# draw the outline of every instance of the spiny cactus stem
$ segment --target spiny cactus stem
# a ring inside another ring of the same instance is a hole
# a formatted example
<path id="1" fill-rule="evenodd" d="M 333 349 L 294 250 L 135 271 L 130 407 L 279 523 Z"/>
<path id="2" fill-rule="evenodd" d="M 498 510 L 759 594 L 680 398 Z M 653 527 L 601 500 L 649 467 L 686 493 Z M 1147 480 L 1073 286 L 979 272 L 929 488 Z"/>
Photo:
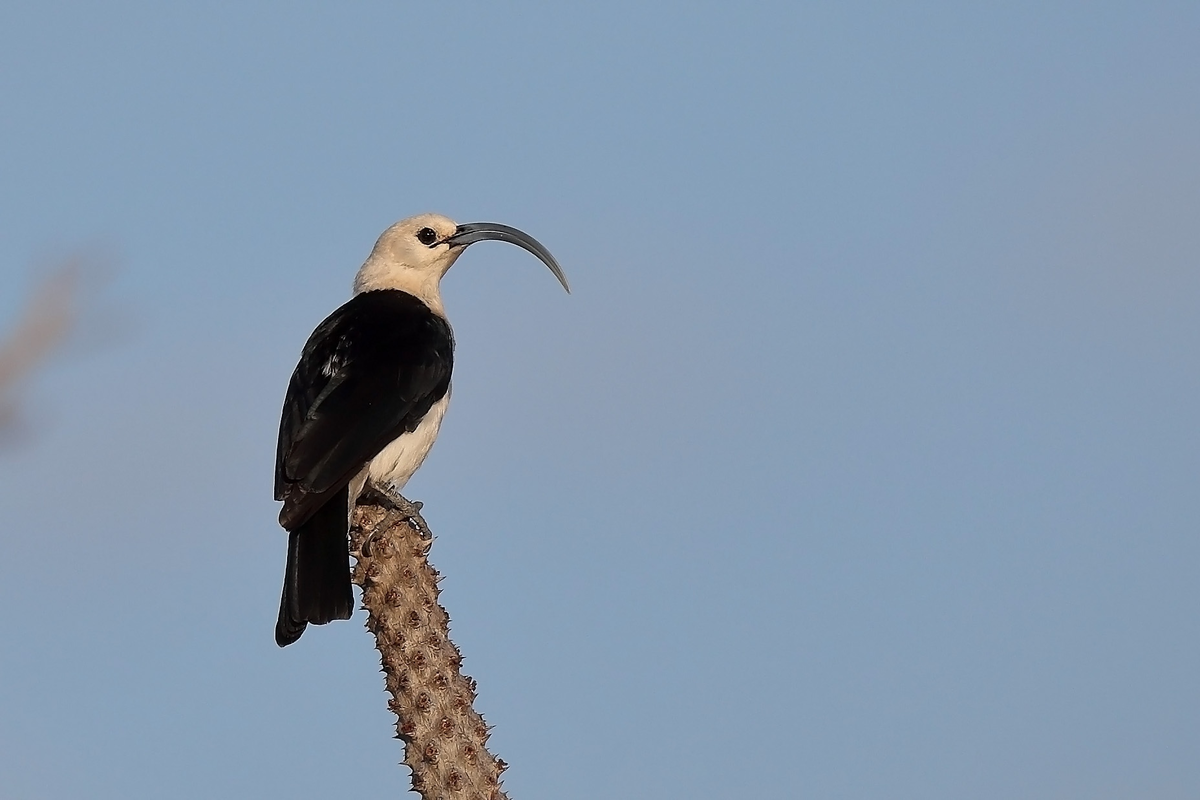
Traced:
<path id="1" fill-rule="evenodd" d="M 390 697 L 389 707 L 397 716 L 397 737 L 405 743 L 405 764 L 411 769 L 413 789 L 425 800 L 507 800 L 499 781 L 506 764 L 487 751 L 488 727 L 474 708 L 475 682 L 460 672 L 461 655 L 449 636 L 449 616 L 439 601 L 439 573 L 426 560 L 433 538 L 420 512 L 421 505 L 371 486 L 356 505 L 351 528 L 351 551 L 357 562 L 352 577 L 362 589 L 368 630 L 374 635 Z"/>

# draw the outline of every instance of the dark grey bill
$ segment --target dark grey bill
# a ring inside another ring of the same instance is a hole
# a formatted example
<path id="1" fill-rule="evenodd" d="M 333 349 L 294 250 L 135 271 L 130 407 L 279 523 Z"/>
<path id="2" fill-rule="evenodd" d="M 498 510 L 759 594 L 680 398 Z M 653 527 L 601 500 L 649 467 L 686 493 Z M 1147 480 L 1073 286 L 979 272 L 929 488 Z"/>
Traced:
<path id="1" fill-rule="evenodd" d="M 444 241 L 451 246 L 465 246 L 485 240 L 496 240 L 514 244 L 530 252 L 546 264 L 569 294 L 570 290 L 564 273 L 556 260 L 546 248 L 531 236 L 513 227 L 497 223 L 486 222 L 462 224 L 458 225 L 454 234 Z"/>

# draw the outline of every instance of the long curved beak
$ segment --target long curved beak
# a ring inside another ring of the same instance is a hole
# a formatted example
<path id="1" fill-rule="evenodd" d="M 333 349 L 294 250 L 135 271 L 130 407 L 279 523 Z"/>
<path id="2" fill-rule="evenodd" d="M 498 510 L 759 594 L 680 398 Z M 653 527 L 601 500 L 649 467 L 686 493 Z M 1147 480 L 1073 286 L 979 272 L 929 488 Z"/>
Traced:
<path id="1" fill-rule="evenodd" d="M 549 268 L 569 294 L 570 289 L 564 272 L 553 256 L 544 246 L 531 236 L 513 227 L 497 223 L 486 222 L 462 224 L 458 225 L 454 234 L 443 241 L 453 247 L 464 247 L 477 242 L 488 240 L 496 240 L 514 244 L 533 254 Z"/>

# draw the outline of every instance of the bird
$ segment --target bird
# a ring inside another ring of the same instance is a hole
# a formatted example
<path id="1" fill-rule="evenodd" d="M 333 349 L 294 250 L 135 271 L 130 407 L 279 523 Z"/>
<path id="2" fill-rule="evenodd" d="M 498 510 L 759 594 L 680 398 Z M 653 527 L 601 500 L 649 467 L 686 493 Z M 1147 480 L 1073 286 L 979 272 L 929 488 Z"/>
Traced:
<path id="1" fill-rule="evenodd" d="M 289 533 L 285 572 L 275 637 L 280 648 L 297 641 L 310 623 L 318 625 L 351 617 L 353 602 L 349 564 L 349 523 L 355 502 L 368 484 L 398 493 L 424 461 L 438 434 L 450 398 L 454 340 L 441 297 L 440 281 L 469 245 L 492 239 L 517 245 L 543 261 L 569 294 L 570 288 L 561 266 L 543 245 L 521 230 L 497 223 L 458 224 L 441 214 L 425 213 L 397 222 L 382 233 L 353 280 L 353 296 L 316 327 L 304 346 L 285 394 L 278 437 L 274 497 L 283 502 L 278 522 Z"/>

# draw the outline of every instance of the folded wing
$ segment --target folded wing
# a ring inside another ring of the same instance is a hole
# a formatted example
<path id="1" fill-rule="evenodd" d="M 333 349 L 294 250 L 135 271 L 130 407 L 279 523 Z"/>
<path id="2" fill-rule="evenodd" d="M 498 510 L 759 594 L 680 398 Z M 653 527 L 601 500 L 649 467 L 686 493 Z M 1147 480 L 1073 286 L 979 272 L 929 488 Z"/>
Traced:
<path id="1" fill-rule="evenodd" d="M 391 441 L 414 429 L 433 404 L 448 392 L 453 361 L 453 339 L 449 325 L 414 296 L 395 289 L 362 292 L 333 313 L 311 334 L 289 384 L 280 425 L 275 476 L 275 498 L 284 502 L 279 521 L 289 531 L 304 523 Z"/>

